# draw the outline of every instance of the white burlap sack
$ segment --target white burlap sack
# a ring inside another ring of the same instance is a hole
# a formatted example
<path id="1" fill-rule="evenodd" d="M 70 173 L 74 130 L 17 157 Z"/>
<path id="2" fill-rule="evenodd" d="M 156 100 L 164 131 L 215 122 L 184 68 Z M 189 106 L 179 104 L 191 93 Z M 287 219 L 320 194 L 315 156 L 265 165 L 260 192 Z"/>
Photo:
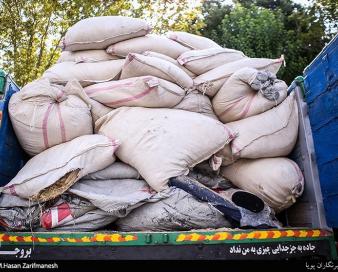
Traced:
<path id="1" fill-rule="evenodd" d="M 298 109 L 294 94 L 292 92 L 280 105 L 263 113 L 233 122 L 226 124 L 238 135 L 231 143 L 232 154 L 237 157 L 244 158 L 252 158 L 273 157 L 286 156 L 291 152 L 296 142 L 298 133 Z"/>
<path id="2" fill-rule="evenodd" d="M 211 70 L 201 75 L 197 76 L 194 80 L 194 84 L 197 89 L 211 97 L 215 95 L 224 83 L 229 79 L 232 74 L 241 69 L 246 67 L 253 68 L 260 70 L 265 70 L 270 72 L 276 74 L 284 61 L 284 56 L 278 59 L 252 58 L 245 58 L 229 63 L 222 65 Z"/>
<path id="3" fill-rule="evenodd" d="M 72 51 L 92 49 L 105 49 L 110 45 L 125 40 L 145 35 L 151 31 L 151 27 L 142 19 L 119 16 L 101 16 L 97 17 L 94 17 L 83 19 L 72 26 L 67 32 L 62 42 L 63 51 Z"/>
<path id="4" fill-rule="evenodd" d="M 97 121 L 95 131 L 101 134 L 120 139 L 121 144 L 117 154 L 118 158 L 137 169 L 141 175 L 154 190 L 161 191 L 167 187 L 167 183 L 169 178 L 187 174 L 189 169 L 200 162 L 205 160 L 225 146 L 234 136 L 228 128 L 220 122 L 199 114 L 180 110 L 168 109 L 153 109 L 134 107 L 123 107 L 112 111 Z"/>
<path id="5" fill-rule="evenodd" d="M 120 59 L 117 57 L 107 53 L 106 52 L 105 50 L 85 50 L 83 51 L 77 51 L 73 52 L 69 51 L 63 51 L 60 56 L 57 62 L 57 63 L 66 62 L 74 62 L 78 63 L 82 62 L 87 63 L 105 61 Z"/>
<path id="6" fill-rule="evenodd" d="M 156 202 L 161 199 L 166 198 L 171 189 L 170 188 L 163 192 L 158 193 L 150 188 L 148 184 L 143 180 L 129 179 L 115 179 L 113 180 L 81 180 L 72 186 L 68 191 L 89 201 L 98 208 L 107 212 L 112 216 L 121 217 L 125 217 L 131 211 L 147 202 Z"/>
<path id="7" fill-rule="evenodd" d="M 89 97 L 109 107 L 114 108 L 125 106 L 130 106 L 166 108 L 170 108 L 178 104 L 183 99 L 185 92 L 182 88 L 171 82 L 152 76 L 143 76 L 139 77 L 135 77 L 117 81 L 111 81 L 97 84 L 86 87 L 84 90 Z"/>
<path id="8" fill-rule="evenodd" d="M 124 65 L 123 66 L 120 79 L 124 79 L 133 77 L 144 76 L 155 76 L 175 83 L 183 88 L 191 88 L 193 85 L 193 80 L 181 69 L 172 63 L 165 60 L 159 58 L 151 57 L 139 54 L 130 53 L 127 57 Z"/>
<path id="9" fill-rule="evenodd" d="M 221 168 L 221 175 L 230 180 L 233 184 L 242 189 L 250 192 L 258 196 L 277 212 L 279 212 L 290 207 L 303 192 L 304 185 L 304 181 L 302 173 L 297 164 L 291 160 L 286 158 L 265 158 L 252 160 L 246 159 L 242 159 L 229 166 Z"/>
<path id="10" fill-rule="evenodd" d="M 218 120 L 218 119 L 213 111 L 213 110 L 209 97 L 200 93 L 199 91 L 195 90 L 196 91 L 192 91 L 185 95 L 182 101 L 173 108 L 176 109 L 199 113 L 212 118 L 216 120 Z"/>
<path id="11" fill-rule="evenodd" d="M 230 227 L 231 225 L 225 218 L 221 212 L 208 203 L 200 201 L 195 198 L 181 189 L 175 188 L 170 197 L 159 201 L 155 203 L 148 203 L 131 212 L 127 217 L 121 218 L 115 222 L 119 231 L 163 231 L 186 230 L 212 228 Z"/>
<path id="12" fill-rule="evenodd" d="M 81 85 L 80 84 L 77 80 L 72 80 L 67 83 L 67 84 L 64 89 L 64 92 L 68 95 L 72 94 L 77 96 L 81 98 L 90 108 L 91 113 L 93 121 L 93 127 L 97 120 L 111 111 L 111 108 L 108 107 L 95 100 L 90 98 L 85 92 Z"/>
<path id="13" fill-rule="evenodd" d="M 206 72 L 224 64 L 242 59 L 247 57 L 241 52 L 233 49 L 221 48 L 207 48 L 209 49 L 198 50 L 194 50 L 188 51 L 180 55 L 177 59 L 178 63 L 197 75 L 200 75 Z"/>
<path id="14" fill-rule="evenodd" d="M 256 78 L 258 74 L 260 74 L 258 70 L 251 68 L 244 68 L 237 71 L 230 77 L 213 98 L 212 103 L 214 110 L 220 121 L 226 123 L 242 119 L 264 112 L 281 103 L 287 97 L 287 86 L 285 82 L 280 80 L 274 80 L 270 87 L 272 87 L 274 92 L 273 94 L 275 99 L 268 99 L 265 97 L 264 90 L 257 91 L 250 86 Z M 270 81 L 264 82 L 270 84 Z"/>
<path id="15" fill-rule="evenodd" d="M 184 32 L 169 32 L 167 35 L 168 38 L 173 40 L 181 44 L 186 47 L 187 47 L 191 49 L 197 49 L 218 48 L 222 48 L 218 44 L 211 40 L 205 37 L 200 36 Z"/>
<path id="16" fill-rule="evenodd" d="M 151 189 L 143 180 L 126 179 L 116 180 L 81 180 L 72 186 L 68 191 L 73 200 L 70 204 L 64 202 L 45 211 L 41 217 L 41 224 L 44 228 L 58 230 L 65 229 L 70 230 L 72 229 L 78 231 L 77 227 L 84 230 L 95 230 L 111 223 L 120 217 L 124 217 L 129 214 L 132 210 L 148 202 L 156 202 L 169 196 L 168 193 L 157 193 Z"/>
<path id="17" fill-rule="evenodd" d="M 223 149 L 218 152 L 209 159 L 209 163 L 213 170 L 216 171 L 222 166 L 226 166 L 231 164 L 235 162 L 235 161 L 239 159 L 238 157 L 232 154 L 231 145 L 229 144 L 227 144 Z"/>
<path id="18" fill-rule="evenodd" d="M 148 50 L 163 54 L 175 59 L 176 59 L 183 53 L 191 49 L 187 48 L 176 42 L 163 36 L 155 35 L 146 35 L 148 36 L 139 37 L 131 39 L 126 40 L 112 45 L 107 48 L 107 53 L 118 56 L 122 57 L 126 57 L 130 53 L 138 53 L 140 54 Z"/>
<path id="19" fill-rule="evenodd" d="M 137 170 L 129 165 L 122 162 L 114 162 L 114 163 L 107 167 L 103 169 L 96 172 L 91 173 L 82 178 L 84 180 L 105 180 L 126 179 L 140 179 L 141 177 Z"/>
<path id="20" fill-rule="evenodd" d="M 30 159 L 14 178 L 2 189 L 4 193 L 15 195 L 25 198 L 35 198 L 47 188 L 52 186 L 67 174 L 76 170 L 77 174 L 75 179 L 72 180 L 73 183 L 89 173 L 95 172 L 104 168 L 111 164 L 115 161 L 114 152 L 118 146 L 118 142 L 102 135 L 85 135 L 59 145 L 50 148 Z M 66 184 L 60 191 L 60 194 L 67 190 L 72 184 Z M 63 187 L 63 184 L 59 184 L 59 187 Z"/>
<path id="21" fill-rule="evenodd" d="M 142 53 L 142 54 L 146 56 L 158 58 L 165 60 L 175 65 L 181 69 L 192 78 L 195 78 L 196 76 L 197 75 L 193 73 L 187 69 L 183 66 L 180 65 L 177 60 L 166 55 L 155 52 L 150 51 L 146 51 Z"/>
<path id="22" fill-rule="evenodd" d="M 118 60 L 114 60 L 98 62 L 86 63 L 65 62 L 59 63 L 54 65 L 44 72 L 42 78 L 48 78 L 51 82 L 55 83 L 64 84 L 71 80 L 75 79 L 79 81 L 82 86 L 87 86 L 96 83 L 108 81 L 116 79 L 119 77 L 123 64 L 125 61 L 123 58 Z"/>
<path id="23" fill-rule="evenodd" d="M 16 135 L 22 147 L 29 155 L 33 156 L 43 151 L 48 148 L 73 139 L 79 136 L 93 133 L 92 119 L 89 106 L 81 99 L 78 96 L 65 94 L 65 87 L 59 85 L 51 84 L 48 79 L 41 79 L 32 82 L 23 87 L 21 91 L 16 93 L 11 97 L 8 108 L 11 121 Z"/>

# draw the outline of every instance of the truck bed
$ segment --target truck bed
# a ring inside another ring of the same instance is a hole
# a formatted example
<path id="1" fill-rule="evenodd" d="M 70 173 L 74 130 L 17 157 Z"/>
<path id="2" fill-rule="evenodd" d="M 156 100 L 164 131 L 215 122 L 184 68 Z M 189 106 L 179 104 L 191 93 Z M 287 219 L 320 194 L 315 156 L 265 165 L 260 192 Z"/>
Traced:
<path id="1" fill-rule="evenodd" d="M 39 260 L 44 260 L 52 258 L 56 260 L 73 259 L 189 259 L 224 259 L 228 260 L 247 259 L 337 259 L 334 239 L 332 230 L 327 227 L 324 211 L 309 120 L 307 114 L 307 106 L 303 99 L 302 94 L 304 90 L 297 80 L 290 86 L 289 91 L 295 91 L 299 108 L 299 115 L 300 123 L 297 143 L 290 157 L 298 163 L 305 177 L 305 191 L 294 206 L 279 215 L 279 219 L 284 223 L 285 227 L 281 229 L 255 230 L 225 229 L 199 230 L 176 232 L 120 232 L 105 230 L 94 232 L 0 232 L 0 260 L 22 259 Z M 3 104 L 3 117 L 0 132 L 1 141 L 0 146 L 0 176 L 2 184 L 7 183 L 26 162 L 27 158 L 17 141 L 9 120 L 7 108 L 10 96 L 19 89 L 8 76 L 6 84 L 6 92 Z"/>

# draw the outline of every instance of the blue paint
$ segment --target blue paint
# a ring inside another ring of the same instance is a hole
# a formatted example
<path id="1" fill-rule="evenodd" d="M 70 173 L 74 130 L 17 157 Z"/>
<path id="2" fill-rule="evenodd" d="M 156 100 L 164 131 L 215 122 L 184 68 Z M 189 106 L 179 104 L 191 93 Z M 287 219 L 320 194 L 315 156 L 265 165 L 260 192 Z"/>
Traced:
<path id="1" fill-rule="evenodd" d="M 325 185 L 326 186 L 322 186 L 322 193 L 325 197 L 329 197 L 337 195 L 338 197 L 338 188 L 337 184 L 338 176 L 338 170 L 337 172 L 338 166 L 338 160 L 336 159 L 320 166 L 321 171 L 320 176 L 321 183 Z M 336 213 L 338 213 L 338 210 L 336 210 Z"/>
<path id="2" fill-rule="evenodd" d="M 337 140 L 338 134 L 338 119 L 334 119 L 329 122 L 324 126 L 322 126 L 319 130 L 313 131 L 313 137 L 315 146 L 317 163 L 320 168 L 324 164 L 331 161 L 338 159 L 338 138 Z"/>
<path id="3" fill-rule="evenodd" d="M 0 106 L 3 110 L 3 114 L 1 123 L 0 132 L 0 186 L 6 185 L 17 173 L 24 165 L 28 158 L 27 154 L 23 150 L 20 145 L 16 137 L 11 124 L 8 113 L 8 105 L 11 95 L 16 92 L 20 90 L 8 77 L 5 79 L 9 81 L 5 92 L 4 100 L 0 101 Z"/>
<path id="4" fill-rule="evenodd" d="M 311 119 L 312 132 L 315 132 L 322 127 L 327 125 L 330 122 L 334 122 L 338 117 L 338 110 L 337 112 L 338 104 L 338 80 L 337 84 L 331 88 L 328 88 L 322 95 L 317 97 L 314 101 L 308 104 L 309 110 L 312 116 L 313 115 L 317 117 Z"/>
<path id="5" fill-rule="evenodd" d="M 306 99 L 308 106 L 309 119 L 311 124 L 321 186 L 327 222 L 330 227 L 338 228 L 338 36 L 336 36 L 304 71 L 304 80 Z"/>

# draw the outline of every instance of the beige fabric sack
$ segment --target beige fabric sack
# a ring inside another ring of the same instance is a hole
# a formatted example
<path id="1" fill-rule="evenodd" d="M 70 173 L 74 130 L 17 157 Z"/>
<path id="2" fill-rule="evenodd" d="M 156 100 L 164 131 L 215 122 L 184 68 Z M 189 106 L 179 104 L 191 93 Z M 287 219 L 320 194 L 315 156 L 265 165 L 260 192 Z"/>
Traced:
<path id="1" fill-rule="evenodd" d="M 89 86 L 84 89 L 89 97 L 111 108 L 116 108 L 124 106 L 133 106 L 157 108 L 170 108 L 178 104 L 183 98 L 185 94 L 184 90 L 175 84 L 159 78 L 151 76 L 144 76 L 140 77 L 135 77 L 117 81 L 110 81 Z"/>
<path id="2" fill-rule="evenodd" d="M 73 95 L 66 95 L 63 86 L 51 84 L 47 79 L 40 79 L 30 83 L 23 87 L 21 91 L 14 94 L 9 103 L 9 113 L 15 133 L 22 147 L 29 155 L 33 156 L 43 151 L 48 148 L 73 139 L 79 136 L 93 133 L 92 119 L 89 106 L 81 99 L 77 96 Z"/>
<path id="3" fill-rule="evenodd" d="M 242 59 L 247 57 L 241 52 L 233 49 L 221 48 L 207 48 L 209 49 L 195 50 L 188 51 L 180 55 L 177 59 L 178 63 L 197 75 L 200 75 L 206 72 L 224 64 Z"/>
<path id="4" fill-rule="evenodd" d="M 218 119 L 213 111 L 211 103 L 209 97 L 200 93 L 201 92 L 194 90 L 196 91 L 192 91 L 185 95 L 182 101 L 173 108 L 176 109 L 199 113 L 212 118 L 216 120 L 218 120 Z"/>
<path id="5" fill-rule="evenodd" d="M 60 56 L 57 62 L 57 63 L 66 62 L 74 62 L 78 63 L 82 62 L 87 63 L 105 61 L 120 59 L 116 56 L 114 56 L 109 54 L 104 50 L 85 50 L 83 51 L 77 51 L 73 52 L 69 51 L 63 51 Z"/>
<path id="6" fill-rule="evenodd" d="M 142 179 L 142 178 L 136 169 L 122 162 L 114 162 L 114 163 L 103 169 L 96 172 L 90 173 L 82 178 L 82 180 L 105 180 L 136 179 Z"/>
<path id="7" fill-rule="evenodd" d="M 152 109 L 136 107 L 122 107 L 111 112 L 97 121 L 95 131 L 101 134 L 114 138 L 118 138 L 121 142 L 117 155 L 119 159 L 137 169 L 141 175 L 154 190 L 161 191 L 167 188 L 167 183 L 169 178 L 187 174 L 193 166 L 207 159 L 212 155 L 224 147 L 234 136 L 228 128 L 220 122 L 204 116 L 200 114 L 178 110 L 170 109 Z"/>
<path id="8" fill-rule="evenodd" d="M 105 49 L 110 45 L 125 40 L 145 35 L 151 31 L 151 27 L 143 19 L 119 16 L 101 16 L 97 17 L 93 17 L 84 19 L 76 23 L 68 30 L 62 42 L 62 48 L 66 51 L 72 51 L 92 49 Z"/>
<path id="9" fill-rule="evenodd" d="M 209 159 L 209 164 L 214 171 L 215 171 L 219 170 L 221 166 L 227 166 L 233 163 L 239 159 L 238 157 L 232 154 L 231 145 L 229 144 L 227 144 L 223 149 L 218 152 Z"/>
<path id="10" fill-rule="evenodd" d="M 15 195 L 24 198 L 34 198 L 53 185 L 71 171 L 77 170 L 77 176 L 72 180 L 72 184 L 58 184 L 58 189 L 63 186 L 66 187 L 59 193 L 61 194 L 65 191 L 78 180 L 89 173 L 95 172 L 104 168 L 111 164 L 115 161 L 114 152 L 118 146 L 118 142 L 112 139 L 102 135 L 86 135 L 73 139 L 73 140 L 50 148 L 30 159 L 14 178 L 6 186 L 2 188 L 4 193 Z"/>
<path id="11" fill-rule="evenodd" d="M 214 110 L 220 121 L 226 123 L 242 119 L 264 112 L 281 103 L 287 97 L 287 84 L 283 81 L 269 78 L 267 73 L 258 71 L 258 70 L 251 68 L 243 68 L 234 73 L 225 83 L 214 97 L 212 103 Z M 258 92 L 251 87 L 257 80 L 257 78 L 263 77 L 267 78 L 264 82 L 264 89 L 260 89 Z"/>
<path id="12" fill-rule="evenodd" d="M 190 194 L 178 188 L 171 188 L 173 189 L 169 197 L 153 203 L 146 203 L 133 211 L 124 218 L 119 218 L 115 223 L 117 230 L 130 232 L 133 231 L 178 231 L 214 228 L 231 227 L 231 224 L 226 219 L 223 214 L 207 202 L 204 202 L 197 199 Z"/>
<path id="13" fill-rule="evenodd" d="M 244 158 L 252 158 L 273 157 L 286 156 L 291 152 L 296 142 L 298 133 L 298 109 L 294 94 L 292 92 L 281 104 L 263 113 L 233 122 L 226 124 L 238 135 L 231 143 L 232 154 L 237 157 Z"/>
<path id="14" fill-rule="evenodd" d="M 148 50 L 163 54 L 175 59 L 176 59 L 183 53 L 191 49 L 185 47 L 178 43 L 166 37 L 157 35 L 146 35 L 148 36 L 139 37 L 123 41 L 112 45 L 107 48 L 107 53 L 123 57 L 127 56 L 130 53 L 138 53 L 140 54 Z"/>
<path id="15" fill-rule="evenodd" d="M 85 92 L 81 85 L 80 84 L 77 80 L 70 80 L 65 87 L 64 92 L 68 95 L 72 94 L 77 96 L 81 98 L 90 108 L 91 113 L 93 122 L 93 128 L 94 126 L 96 121 L 100 118 L 108 113 L 112 110 L 111 108 L 106 106 L 95 100 L 90 98 Z"/>
<path id="16" fill-rule="evenodd" d="M 56 64 L 46 70 L 42 77 L 47 78 L 53 83 L 64 84 L 71 80 L 75 79 L 79 81 L 82 86 L 87 86 L 96 83 L 108 81 L 118 79 L 123 65 L 125 60 L 123 58 L 118 60 L 104 61 L 100 62 L 86 63 L 64 62 Z"/>
<path id="17" fill-rule="evenodd" d="M 304 188 L 304 179 L 301 171 L 296 163 L 289 159 L 281 157 L 283 158 L 267 158 L 252 160 L 246 159 L 242 159 L 227 167 L 223 167 L 221 171 L 222 176 L 230 180 L 233 184 L 242 189 L 252 193 L 263 200 L 272 208 L 277 212 L 284 210 L 291 206 L 302 193 Z"/>
<path id="18" fill-rule="evenodd" d="M 195 78 L 196 76 L 197 75 L 193 73 L 187 69 L 183 66 L 180 65 L 177 60 L 166 55 L 155 52 L 150 51 L 146 51 L 142 53 L 142 54 L 146 56 L 158 58 L 165 60 L 175 65 L 181 69 L 192 78 Z"/>
<path id="19" fill-rule="evenodd" d="M 225 64 L 215 68 L 199 76 L 194 79 L 194 84 L 197 89 L 211 97 L 213 97 L 219 90 L 225 82 L 229 79 L 232 74 L 241 69 L 246 67 L 253 68 L 260 70 L 265 70 L 270 72 L 276 74 L 284 61 L 284 56 L 278 59 L 252 58 L 244 58 L 240 60 Z"/>
<path id="20" fill-rule="evenodd" d="M 172 63 L 162 59 L 156 58 L 134 53 L 130 53 L 127 57 L 123 66 L 120 79 L 124 79 L 134 77 L 143 76 L 147 76 L 149 75 L 158 77 L 175 83 L 183 88 L 187 89 L 192 88 L 193 84 L 193 80 L 181 69 Z"/>
<path id="21" fill-rule="evenodd" d="M 200 36 L 184 32 L 169 32 L 167 35 L 168 38 L 173 40 L 183 45 L 184 46 L 194 50 L 198 49 L 217 48 L 222 48 L 218 44 L 211 40 L 205 37 Z"/>

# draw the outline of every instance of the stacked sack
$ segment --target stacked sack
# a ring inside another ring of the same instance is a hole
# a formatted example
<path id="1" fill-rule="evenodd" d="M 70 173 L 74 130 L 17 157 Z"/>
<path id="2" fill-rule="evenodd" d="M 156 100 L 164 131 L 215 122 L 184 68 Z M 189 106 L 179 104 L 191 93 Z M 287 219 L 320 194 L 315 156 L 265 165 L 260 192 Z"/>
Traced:
<path id="1" fill-rule="evenodd" d="M 231 184 L 260 198 L 276 212 L 288 208 L 303 191 L 303 177 L 297 165 L 286 157 L 294 147 L 298 132 L 298 112 L 294 94 L 287 96 L 287 85 L 275 76 L 285 59 L 249 58 L 238 50 L 223 48 L 207 38 L 183 32 L 171 32 L 164 36 L 150 34 L 151 28 L 144 20 L 118 16 L 102 16 L 81 20 L 68 30 L 61 44 L 63 51 L 57 63 L 48 69 L 40 79 L 28 84 L 10 99 L 9 112 L 15 132 L 24 150 L 33 157 L 10 183 L 3 188 L 3 194 L 0 198 L 0 216 L 6 229 L 25 229 L 32 226 L 36 229 L 71 230 L 91 230 L 106 226 L 114 222 L 119 230 L 186 230 L 194 228 L 212 228 L 232 226 L 214 206 L 200 200 L 181 189 L 167 185 L 171 178 L 194 173 L 194 167 L 209 161 L 212 171 L 211 178 L 231 180 Z M 160 215 L 158 221 L 151 219 L 156 210 Z M 167 207 L 173 207 L 171 214 L 166 213 Z"/>

